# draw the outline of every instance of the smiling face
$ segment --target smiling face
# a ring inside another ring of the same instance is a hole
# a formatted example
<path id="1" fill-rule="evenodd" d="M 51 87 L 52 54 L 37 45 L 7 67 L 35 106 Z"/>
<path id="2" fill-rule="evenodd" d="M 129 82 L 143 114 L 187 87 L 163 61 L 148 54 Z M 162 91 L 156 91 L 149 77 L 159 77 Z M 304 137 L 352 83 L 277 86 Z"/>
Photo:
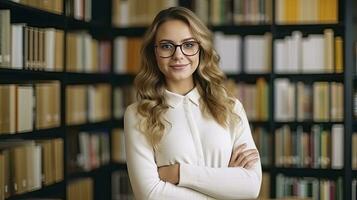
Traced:
<path id="1" fill-rule="evenodd" d="M 190 30 L 188 25 L 182 21 L 178 20 L 168 20 L 160 25 L 157 30 L 155 41 L 155 54 L 157 63 L 160 70 L 164 75 L 165 77 L 167 89 L 174 92 L 184 93 L 189 91 L 194 87 L 193 74 L 197 68 L 199 63 L 199 45 L 193 36 Z M 174 52 L 172 56 L 170 56 L 172 52 Z M 183 45 L 180 47 L 176 45 Z"/>

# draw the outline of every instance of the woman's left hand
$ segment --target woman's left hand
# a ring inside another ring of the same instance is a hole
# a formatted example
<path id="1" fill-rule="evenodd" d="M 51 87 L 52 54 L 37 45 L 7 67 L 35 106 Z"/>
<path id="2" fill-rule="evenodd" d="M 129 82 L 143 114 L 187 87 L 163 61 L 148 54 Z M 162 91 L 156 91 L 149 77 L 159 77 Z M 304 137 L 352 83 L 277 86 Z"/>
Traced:
<path id="1" fill-rule="evenodd" d="M 180 167 L 179 164 L 174 164 L 172 165 L 168 165 L 159 167 L 158 170 L 159 176 L 162 181 L 169 182 L 176 185 L 177 184 L 179 183 L 179 171 Z"/>

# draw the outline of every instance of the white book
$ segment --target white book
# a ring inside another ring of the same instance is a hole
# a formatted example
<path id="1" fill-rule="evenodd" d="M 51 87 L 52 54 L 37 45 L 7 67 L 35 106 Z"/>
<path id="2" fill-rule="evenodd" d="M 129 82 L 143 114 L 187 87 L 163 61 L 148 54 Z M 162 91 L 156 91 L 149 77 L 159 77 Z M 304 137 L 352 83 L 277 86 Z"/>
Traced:
<path id="1" fill-rule="evenodd" d="M 18 86 L 17 89 L 17 132 L 33 131 L 33 113 L 34 95 L 34 91 L 32 86 Z"/>
<path id="2" fill-rule="evenodd" d="M 42 180 L 42 162 L 44 162 L 42 159 L 42 155 L 41 146 L 39 145 L 35 145 L 33 151 L 34 151 L 33 156 L 34 157 L 33 162 L 34 165 L 33 168 L 34 171 L 32 173 L 34 174 L 33 187 L 32 187 L 34 190 L 39 189 L 41 188 Z"/>
<path id="3" fill-rule="evenodd" d="M 114 89 L 114 117 L 117 119 L 123 118 L 125 109 L 124 106 L 124 97 L 122 89 L 118 87 Z"/>
<path id="4" fill-rule="evenodd" d="M 120 9 L 119 13 L 120 11 L 119 22 L 119 26 L 126 27 L 130 25 L 129 22 L 129 1 L 125 1 L 121 0 L 120 3 Z"/>
<path id="5" fill-rule="evenodd" d="M 85 3 L 81 0 L 74 0 L 74 18 L 80 20 L 82 20 L 84 16 L 83 15 L 83 3 Z"/>
<path id="6" fill-rule="evenodd" d="M 96 104 L 97 104 L 96 99 L 96 90 L 95 86 L 89 86 L 88 89 L 88 117 L 90 122 L 94 122 L 97 121 Z"/>
<path id="7" fill-rule="evenodd" d="M 45 31 L 45 41 L 46 39 L 45 46 L 45 57 L 46 67 L 45 65 L 46 70 L 50 71 L 54 71 L 55 67 L 55 49 L 56 51 L 55 44 L 55 36 L 56 30 L 53 28 L 47 28 Z"/>
<path id="8" fill-rule="evenodd" d="M 85 0 L 84 3 L 85 4 L 84 19 L 86 21 L 90 21 L 92 17 L 92 0 Z"/>
<path id="9" fill-rule="evenodd" d="M 302 57 L 302 72 L 309 73 L 319 73 L 324 72 L 324 39 L 323 35 L 309 35 L 308 37 L 303 39 L 302 44 L 302 52 L 303 50 Z"/>
<path id="10" fill-rule="evenodd" d="M 289 71 L 293 73 L 298 73 L 300 70 L 301 65 L 302 47 L 302 33 L 299 31 L 294 31 L 292 34 L 291 40 L 289 42 L 289 55 L 288 57 L 290 62 L 289 63 Z"/>
<path id="11" fill-rule="evenodd" d="M 128 39 L 124 37 L 116 37 L 114 41 L 114 69 L 115 73 L 122 74 L 126 72 L 127 54 L 127 50 L 126 48 Z"/>
<path id="12" fill-rule="evenodd" d="M 275 108 L 274 114 L 275 112 L 275 120 L 277 120 L 278 121 L 283 119 L 284 118 L 283 105 L 282 103 L 286 102 L 282 100 L 283 90 L 288 87 L 288 80 L 286 79 L 278 79 L 276 80 L 275 80 L 274 84 L 275 96 L 274 94 L 275 103 L 274 110 Z"/>
<path id="13" fill-rule="evenodd" d="M 241 53 L 240 49 L 241 45 L 241 39 L 239 36 L 235 35 L 225 35 L 221 33 L 215 33 L 214 40 L 214 42 L 216 50 L 220 57 L 220 61 L 219 65 L 223 72 L 228 73 L 239 73 L 241 70 L 241 65 L 240 67 L 241 59 Z"/>
<path id="14" fill-rule="evenodd" d="M 81 132 L 78 134 L 79 140 L 79 149 L 80 153 L 78 157 L 78 162 L 79 166 L 82 166 L 84 170 L 88 171 L 91 169 L 90 160 L 89 143 L 90 145 L 90 135 L 86 132 Z"/>
<path id="15" fill-rule="evenodd" d="M 93 74 L 94 70 L 94 66 L 95 67 L 93 62 L 92 53 L 92 46 L 93 48 L 92 42 L 92 38 L 88 35 L 84 35 L 83 38 L 83 43 L 84 47 L 83 48 L 83 52 L 84 56 L 82 57 L 83 63 L 84 72 L 90 73 L 92 72 Z"/>
<path id="16" fill-rule="evenodd" d="M 23 61 L 24 55 L 23 42 L 24 27 L 26 26 L 23 24 L 12 24 L 11 27 L 12 35 L 12 39 L 11 37 L 12 43 L 11 56 L 12 62 L 11 60 L 12 65 L 11 67 L 15 69 L 22 69 L 23 67 L 24 62 Z"/>
<path id="17" fill-rule="evenodd" d="M 287 71 L 286 69 L 287 63 L 287 57 L 286 52 L 287 52 L 285 48 L 285 41 L 281 39 L 276 39 L 274 42 L 274 60 L 275 64 L 274 65 L 274 69 L 276 73 L 283 73 Z"/>
<path id="18" fill-rule="evenodd" d="M 244 42 L 244 62 L 245 72 L 250 73 L 265 73 L 269 71 L 270 69 L 270 58 L 271 54 L 270 50 L 271 36 L 270 34 L 265 34 L 264 36 L 254 35 L 249 35 L 245 37 Z"/>
<path id="19" fill-rule="evenodd" d="M 277 79 L 274 84 L 275 90 L 275 119 L 278 121 L 290 121 L 294 119 L 295 117 L 295 89 L 294 85 L 292 85 L 288 79 Z"/>
<path id="20" fill-rule="evenodd" d="M 334 124 L 332 127 L 332 139 L 331 137 L 332 145 L 332 152 L 331 159 L 332 157 L 331 167 L 335 169 L 342 169 L 344 165 L 344 128 L 342 124 Z"/>

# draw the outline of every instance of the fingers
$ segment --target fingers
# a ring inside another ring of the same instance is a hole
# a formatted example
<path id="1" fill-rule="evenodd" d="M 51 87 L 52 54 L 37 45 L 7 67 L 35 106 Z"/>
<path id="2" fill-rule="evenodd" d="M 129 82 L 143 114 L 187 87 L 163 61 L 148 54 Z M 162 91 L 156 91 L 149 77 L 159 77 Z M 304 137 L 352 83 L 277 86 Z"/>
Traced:
<path id="1" fill-rule="evenodd" d="M 259 158 L 255 158 L 255 159 L 250 160 L 252 161 L 247 162 L 247 163 L 243 168 L 247 169 L 251 169 L 256 162 L 258 162 Z"/>
<path id="2" fill-rule="evenodd" d="M 257 150 L 255 149 L 250 149 L 242 151 L 242 150 L 237 148 L 232 154 L 231 160 L 229 164 L 229 167 L 242 167 L 248 169 L 252 167 L 259 159 L 259 154 Z M 236 160 L 233 160 L 234 159 Z"/>
<path id="3" fill-rule="evenodd" d="M 253 159 L 257 158 L 258 157 L 258 153 L 257 150 L 253 149 L 250 149 L 245 151 L 240 154 L 239 155 L 236 161 L 236 164 L 239 166 L 243 167 L 249 162 Z"/>
<path id="4" fill-rule="evenodd" d="M 242 144 L 237 147 L 232 151 L 232 156 L 231 154 L 230 162 L 228 163 L 232 164 L 230 163 L 234 164 L 234 163 L 237 159 L 239 154 L 243 152 L 243 151 L 246 147 L 247 146 L 245 142 L 244 144 Z"/>

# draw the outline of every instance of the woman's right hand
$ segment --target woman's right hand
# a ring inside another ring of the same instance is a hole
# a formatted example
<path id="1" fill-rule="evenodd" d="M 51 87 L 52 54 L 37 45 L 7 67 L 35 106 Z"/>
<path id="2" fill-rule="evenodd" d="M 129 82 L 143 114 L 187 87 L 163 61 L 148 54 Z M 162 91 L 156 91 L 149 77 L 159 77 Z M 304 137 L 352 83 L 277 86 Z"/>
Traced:
<path id="1" fill-rule="evenodd" d="M 244 149 L 246 148 L 246 144 L 244 143 L 235 148 L 232 152 L 230 160 L 228 167 L 242 167 L 246 169 L 250 169 L 259 159 L 259 152 L 255 149 Z"/>

